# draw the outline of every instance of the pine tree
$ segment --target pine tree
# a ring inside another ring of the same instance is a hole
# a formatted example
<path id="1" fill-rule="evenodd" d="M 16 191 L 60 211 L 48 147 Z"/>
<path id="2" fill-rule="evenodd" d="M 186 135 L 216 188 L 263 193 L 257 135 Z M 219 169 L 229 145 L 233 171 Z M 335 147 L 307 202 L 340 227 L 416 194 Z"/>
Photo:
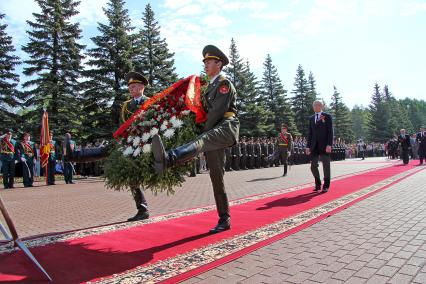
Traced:
<path id="1" fill-rule="evenodd" d="M 7 25 L 5 24 L 0 24 L 0 64 L 1 68 L 0 75 L 0 121 L 2 121 L 2 127 L 9 128 L 20 124 L 18 120 L 18 117 L 13 109 L 19 106 L 20 103 L 18 91 L 16 89 L 19 81 L 19 77 L 15 72 L 15 67 L 21 63 L 18 57 L 14 55 L 15 49 L 12 43 L 12 37 L 8 35 L 6 31 Z M 5 14 L 0 14 L 0 20 L 3 20 Z"/>
<path id="2" fill-rule="evenodd" d="M 227 77 L 233 84 L 238 94 L 237 99 L 237 104 L 240 113 L 245 113 L 245 103 L 247 99 L 246 96 L 248 95 L 244 92 L 245 90 L 245 84 L 247 80 L 244 76 L 245 67 L 243 59 L 240 56 L 235 42 L 232 37 L 231 41 L 229 57 L 229 65 L 224 68 L 224 72 L 226 73 Z"/>
<path id="3" fill-rule="evenodd" d="M 84 126 L 88 135 L 85 139 L 92 140 L 95 138 L 110 138 L 113 131 L 119 126 L 121 109 L 122 104 L 126 100 L 127 86 L 125 79 L 126 74 L 132 70 L 132 60 L 133 50 L 132 39 L 129 34 L 134 29 L 131 26 L 128 10 L 124 8 L 124 0 L 111 0 L 103 10 L 108 20 L 107 24 L 98 23 L 98 30 L 101 34 L 91 39 L 96 46 L 88 50 L 87 54 L 90 59 L 87 63 L 89 69 L 84 72 L 87 79 L 84 83 L 84 87 L 85 91 L 84 96 L 85 101 L 84 106 L 84 112 L 86 115 L 84 122 Z"/>
<path id="4" fill-rule="evenodd" d="M 367 138 L 367 130 L 369 118 L 368 119 L 369 113 L 369 111 L 361 106 L 355 105 L 351 111 L 351 117 L 353 128 L 353 132 L 356 139 L 363 139 L 363 140 Z"/>
<path id="5" fill-rule="evenodd" d="M 283 123 L 287 124 L 290 132 L 297 135 L 297 129 L 294 122 L 294 115 L 288 102 L 286 95 L 287 92 L 284 88 L 279 77 L 277 69 L 272 63 L 272 57 L 268 54 L 264 63 L 264 71 L 260 89 L 261 101 L 264 106 L 271 114 L 266 123 L 271 126 L 269 133 L 271 135 L 276 135 L 281 128 L 281 124 Z"/>
<path id="6" fill-rule="evenodd" d="M 407 132 L 411 132 L 413 129 L 411 122 L 409 119 L 406 107 L 405 105 L 401 105 L 394 97 L 390 91 L 388 85 L 385 85 L 383 89 L 383 95 L 385 104 L 385 108 L 389 115 L 389 129 L 391 133 L 398 135 L 401 129 L 405 128 Z"/>
<path id="7" fill-rule="evenodd" d="M 268 116 L 267 111 L 262 106 L 257 104 L 258 92 L 258 82 L 256 76 L 251 71 L 249 62 L 240 57 L 235 41 L 231 38 L 230 52 L 229 57 L 230 61 L 229 65 L 225 67 L 224 72 L 226 73 L 227 77 L 233 84 L 237 93 L 237 103 L 238 115 L 240 122 L 240 135 L 249 136 L 262 136 L 266 134 L 268 127 L 266 124 L 266 120 Z"/>
<path id="8" fill-rule="evenodd" d="M 347 106 L 343 103 L 342 98 L 336 87 L 334 85 L 334 91 L 331 99 L 330 110 L 332 115 L 334 119 L 333 121 L 334 131 L 334 137 L 343 139 L 344 141 L 353 142 L 354 138 L 353 127 L 351 119 L 350 112 Z"/>
<path id="9" fill-rule="evenodd" d="M 389 128 L 389 111 L 386 106 L 386 102 L 381 93 L 379 85 L 376 83 L 374 87 L 374 90 L 369 108 L 370 115 L 369 116 L 368 128 L 369 140 L 376 142 L 384 142 L 393 136 L 392 132 Z"/>
<path id="10" fill-rule="evenodd" d="M 413 127 L 413 130 L 417 132 L 422 126 L 426 126 L 426 101 L 422 100 L 413 99 L 407 98 L 404 99 L 399 101 L 402 106 L 406 106 L 407 110 L 407 114 L 410 121 Z"/>
<path id="11" fill-rule="evenodd" d="M 310 84 L 308 84 L 308 81 L 305 77 L 305 73 L 301 65 L 299 65 L 297 70 L 294 84 L 294 88 L 292 92 L 294 95 L 291 99 L 292 109 L 294 113 L 294 119 L 296 123 L 297 128 L 301 135 L 307 137 L 309 129 L 309 118 L 312 113 L 312 97 L 315 84 L 314 80 L 311 80 Z"/>
<path id="12" fill-rule="evenodd" d="M 310 72 L 308 78 L 308 87 L 307 96 L 307 100 L 306 104 L 312 106 L 313 102 L 317 99 L 318 95 L 317 91 L 316 90 L 316 81 L 312 72 Z M 311 107 L 310 112 L 312 112 L 312 108 Z M 325 103 L 324 106 L 326 106 Z"/>
<path id="13" fill-rule="evenodd" d="M 80 95 L 80 85 L 78 81 L 82 70 L 81 63 L 82 57 L 81 50 L 85 47 L 77 42 L 81 37 L 81 31 L 78 23 L 72 22 L 71 18 L 77 14 L 78 1 L 70 0 L 36 0 L 41 9 L 41 13 L 33 13 L 35 21 L 26 21 L 32 30 L 27 31 L 30 41 L 22 48 L 28 55 L 29 59 L 25 60 L 26 66 L 23 73 L 31 78 L 22 85 L 27 89 L 25 93 L 25 107 L 31 109 L 24 116 L 25 122 L 31 126 L 35 135 L 39 133 L 37 127 L 40 124 L 43 106 L 47 108 L 49 115 L 50 129 L 61 134 L 67 131 L 78 132 L 80 121 L 79 117 Z"/>
<path id="14" fill-rule="evenodd" d="M 144 25 L 135 38 L 134 47 L 134 54 L 133 61 L 136 70 L 146 75 L 150 85 L 145 89 L 149 93 L 156 93 L 161 91 L 168 87 L 178 79 L 174 65 L 174 53 L 170 53 L 165 39 L 161 38 L 160 32 L 160 28 L 150 4 L 147 4 L 142 18 Z"/>

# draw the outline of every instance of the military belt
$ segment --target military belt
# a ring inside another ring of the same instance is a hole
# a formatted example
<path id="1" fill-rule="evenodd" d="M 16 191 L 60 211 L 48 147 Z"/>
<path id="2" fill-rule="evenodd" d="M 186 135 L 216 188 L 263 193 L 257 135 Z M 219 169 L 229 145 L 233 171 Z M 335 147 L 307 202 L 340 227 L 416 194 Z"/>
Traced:
<path id="1" fill-rule="evenodd" d="M 225 112 L 224 117 L 225 118 L 231 118 L 236 116 L 237 115 L 233 112 Z"/>
<path id="2" fill-rule="evenodd" d="M 14 152 L 7 151 L 3 151 L 0 153 L 5 154 L 14 154 Z"/>
<path id="3" fill-rule="evenodd" d="M 288 146 L 288 144 L 279 144 L 279 146 Z"/>

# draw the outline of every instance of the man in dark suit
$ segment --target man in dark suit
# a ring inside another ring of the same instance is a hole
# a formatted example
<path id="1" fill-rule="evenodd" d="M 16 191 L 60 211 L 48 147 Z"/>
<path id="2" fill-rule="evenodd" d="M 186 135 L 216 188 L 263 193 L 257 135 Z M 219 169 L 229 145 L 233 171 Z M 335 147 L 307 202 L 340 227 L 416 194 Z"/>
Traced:
<path id="1" fill-rule="evenodd" d="M 418 149 L 418 153 L 420 161 L 419 165 L 423 165 L 423 161 L 426 157 L 426 128 L 421 126 L 419 134 L 417 132 L 416 139 L 419 144 Z"/>
<path id="2" fill-rule="evenodd" d="M 319 166 L 318 162 L 320 157 L 323 165 L 324 177 L 324 182 L 322 190 L 323 193 L 328 192 L 330 185 L 330 153 L 332 152 L 333 136 L 332 116 L 322 111 L 323 105 L 321 101 L 316 100 L 313 104 L 313 108 L 315 113 L 310 119 L 309 133 L 306 150 L 306 154 L 311 156 L 311 171 L 315 179 L 315 186 L 314 191 L 319 191 L 321 188 L 321 180 L 318 168 Z"/>
<path id="3" fill-rule="evenodd" d="M 406 134 L 405 128 L 400 130 L 400 134 L 398 137 L 398 141 L 401 146 L 401 156 L 404 165 L 407 165 L 409 161 L 409 150 L 411 147 L 410 135 Z"/>

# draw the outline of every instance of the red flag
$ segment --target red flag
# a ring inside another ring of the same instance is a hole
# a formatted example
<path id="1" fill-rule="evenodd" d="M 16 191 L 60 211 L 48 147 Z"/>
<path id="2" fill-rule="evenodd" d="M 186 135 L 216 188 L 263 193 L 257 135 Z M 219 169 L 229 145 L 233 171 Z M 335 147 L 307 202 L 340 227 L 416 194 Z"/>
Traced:
<path id="1" fill-rule="evenodd" d="M 40 149 L 41 163 L 41 167 L 45 167 L 47 166 L 50 150 L 50 144 L 49 129 L 48 114 L 45 110 L 42 119 L 41 135 L 40 142 Z"/>

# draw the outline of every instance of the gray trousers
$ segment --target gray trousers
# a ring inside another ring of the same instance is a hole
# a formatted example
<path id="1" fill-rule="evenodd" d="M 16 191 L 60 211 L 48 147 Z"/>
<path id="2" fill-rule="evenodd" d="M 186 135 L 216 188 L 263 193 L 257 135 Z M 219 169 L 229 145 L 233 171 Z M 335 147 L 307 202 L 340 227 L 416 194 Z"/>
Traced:
<path id="1" fill-rule="evenodd" d="M 328 154 L 323 154 L 311 153 L 311 171 L 315 179 L 316 184 L 320 184 L 321 183 L 321 179 L 318 167 L 319 167 L 319 159 L 321 156 L 321 160 L 323 165 L 324 180 L 324 184 L 329 186 L 330 184 L 330 155 Z"/>

